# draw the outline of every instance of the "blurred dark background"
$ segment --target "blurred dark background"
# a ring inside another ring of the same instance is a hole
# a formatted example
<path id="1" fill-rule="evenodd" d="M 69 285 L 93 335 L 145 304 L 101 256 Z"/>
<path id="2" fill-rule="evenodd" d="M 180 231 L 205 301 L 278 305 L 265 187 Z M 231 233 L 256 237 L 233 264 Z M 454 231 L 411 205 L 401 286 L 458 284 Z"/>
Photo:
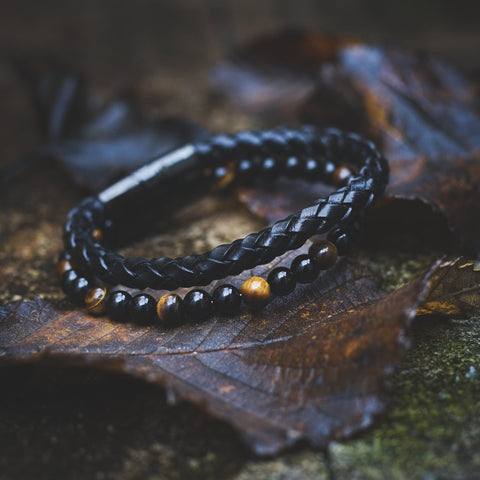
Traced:
<path id="1" fill-rule="evenodd" d="M 480 16 L 480 5 L 478 1 L 456 0 L 410 0 L 396 1 L 374 0 L 207 0 L 134 0 L 89 0 L 77 1 L 55 0 L 5 0 L 0 3 L 0 51 L 5 54 L 41 52 L 49 52 L 76 64 L 99 82 L 117 82 L 139 78 L 148 73 L 166 70 L 186 73 L 212 63 L 235 47 L 259 35 L 289 27 L 322 31 L 356 38 L 369 42 L 388 41 L 402 46 L 417 48 L 444 55 L 467 69 L 480 70 L 480 29 L 478 24 Z"/>
<path id="2" fill-rule="evenodd" d="M 373 0 L 241 0 L 82 0 L 2 0 L 0 4 L 0 102 L 1 106 L 0 165 L 5 164 L 39 144 L 38 127 L 35 121 L 28 92 L 11 66 L 11 61 L 41 55 L 55 58 L 84 74 L 94 92 L 107 99 L 132 86 L 141 94 L 144 108 L 153 109 L 154 114 L 188 117 L 213 131 L 238 129 L 251 127 L 251 121 L 245 122 L 237 113 L 227 121 L 205 104 L 205 95 L 201 88 L 210 68 L 236 50 L 259 37 L 291 29 L 322 32 L 372 43 L 387 43 L 441 55 L 477 78 L 480 74 L 480 30 L 478 23 L 480 16 L 480 2 L 473 0 L 413 0 L 395 1 Z"/>

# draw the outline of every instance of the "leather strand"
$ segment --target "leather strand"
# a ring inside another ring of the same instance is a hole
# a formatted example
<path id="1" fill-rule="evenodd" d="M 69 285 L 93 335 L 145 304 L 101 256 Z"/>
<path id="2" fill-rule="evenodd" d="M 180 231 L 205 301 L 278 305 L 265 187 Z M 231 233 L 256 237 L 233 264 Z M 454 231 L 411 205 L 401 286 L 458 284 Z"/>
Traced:
<path id="1" fill-rule="evenodd" d="M 196 254 L 174 259 L 166 257 L 151 260 L 135 257 L 125 258 L 118 254 L 110 251 L 93 239 L 93 230 L 105 226 L 105 206 L 97 197 L 89 197 L 70 212 L 64 231 L 64 239 L 66 250 L 71 253 L 77 264 L 86 274 L 97 277 L 109 284 L 118 284 L 139 289 L 147 288 L 172 290 L 176 288 L 206 285 L 214 280 L 238 274 L 245 270 L 268 262 L 288 251 L 301 247 L 310 236 L 325 233 L 336 227 L 336 231 L 346 231 L 362 214 L 378 195 L 382 194 L 388 182 L 389 170 L 387 162 L 372 143 L 356 134 L 345 133 L 334 129 L 319 131 L 314 127 L 306 126 L 296 130 L 283 128 L 266 131 L 250 131 L 229 135 L 216 135 L 206 142 L 194 145 L 196 154 L 200 156 L 206 167 L 218 165 L 228 160 L 239 161 L 244 158 L 261 157 L 283 158 L 308 156 L 338 165 L 347 162 L 359 168 L 359 174 L 351 177 L 347 184 L 324 198 L 258 232 L 236 240 L 229 244 L 223 244 L 204 254 Z"/>

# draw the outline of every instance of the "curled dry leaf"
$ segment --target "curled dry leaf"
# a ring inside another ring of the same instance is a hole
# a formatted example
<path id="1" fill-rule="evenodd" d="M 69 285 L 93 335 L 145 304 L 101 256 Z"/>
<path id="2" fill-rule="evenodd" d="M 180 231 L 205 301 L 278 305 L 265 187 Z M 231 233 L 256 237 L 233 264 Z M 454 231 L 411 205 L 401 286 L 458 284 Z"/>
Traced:
<path id="1" fill-rule="evenodd" d="M 457 259 L 444 262 L 433 274 L 430 279 L 430 284 L 428 297 L 417 311 L 417 315 L 423 315 L 442 314 L 454 318 L 465 318 L 480 314 L 480 262 L 466 261 L 463 257 Z"/>
<path id="2" fill-rule="evenodd" d="M 386 381 L 408 347 L 406 329 L 414 317 L 416 309 L 428 292 L 430 278 L 444 278 L 446 269 L 453 268 L 468 284 L 474 277 L 478 288 L 478 274 L 467 276 L 468 269 L 458 269 L 454 263 L 434 266 L 430 271 L 400 290 L 388 295 L 380 289 L 378 279 L 366 268 L 344 258 L 312 284 L 298 288 L 287 299 L 278 298 L 259 314 L 244 313 L 232 319 L 216 318 L 204 323 L 190 324 L 172 330 L 113 323 L 105 318 L 93 318 L 81 311 L 65 309 L 41 299 L 6 306 L 0 310 L 0 357 L 3 362 L 49 360 L 71 363 L 85 363 L 116 370 L 164 386 L 170 399 L 187 399 L 205 408 L 214 415 L 232 424 L 257 454 L 274 454 L 304 439 L 317 448 L 324 446 L 331 440 L 344 438 L 371 424 L 373 417 L 384 410 L 388 397 Z M 253 273 L 261 274 L 274 266 L 258 267 Z M 288 254 L 281 262 L 289 264 L 292 256 Z M 446 290 L 459 283 L 446 283 Z M 242 274 L 240 281 L 252 273 Z"/>
<path id="3" fill-rule="evenodd" d="M 296 57 L 303 58 L 304 45 L 321 41 L 316 34 L 304 34 L 299 41 L 291 43 L 289 49 L 278 49 L 279 53 L 268 56 L 263 53 L 269 45 L 281 45 L 286 35 L 280 34 L 259 41 L 233 56 L 231 62 L 258 82 L 245 82 L 242 89 L 243 76 L 238 73 L 236 83 L 222 78 L 220 82 L 229 99 L 235 91 L 248 91 L 253 99 L 263 91 L 272 91 L 261 105 L 263 112 L 271 115 L 279 96 L 290 87 L 294 89 L 297 82 L 306 78 L 316 89 L 308 98 L 289 97 L 293 104 L 288 111 L 276 110 L 275 123 L 294 123 L 305 122 L 328 127 L 334 126 L 363 133 L 378 142 L 391 165 L 391 181 L 386 194 L 398 199 L 418 199 L 444 215 L 465 252 L 471 255 L 480 255 L 480 225 L 477 219 L 480 208 L 480 120 L 475 85 L 451 65 L 431 56 L 395 48 L 363 45 L 324 39 L 324 46 L 331 45 L 330 55 L 308 56 L 308 65 L 297 63 L 295 69 L 289 67 Z M 314 198 L 323 193 L 316 186 L 304 189 L 304 197 Z M 263 73 L 270 70 L 277 72 L 274 78 Z M 262 57 L 263 63 L 258 66 L 257 56 Z M 282 81 L 282 89 L 275 89 Z M 248 201 L 250 194 L 242 196 Z M 256 198 L 252 205 L 259 204 Z M 241 109 L 245 106 L 237 102 Z"/>
<path id="4" fill-rule="evenodd" d="M 353 46 L 343 50 L 335 75 L 329 73 L 328 80 L 333 88 L 336 76 L 341 77 L 362 100 L 366 121 L 363 126 L 363 130 L 370 133 L 380 144 L 391 165 L 391 181 L 387 193 L 396 198 L 419 199 L 445 215 L 450 228 L 456 235 L 465 251 L 472 255 L 480 255 L 480 226 L 476 220 L 480 207 L 480 167 L 479 163 L 480 147 L 480 118 L 475 108 L 476 100 L 472 86 L 455 68 L 430 56 L 408 52 L 399 49 L 362 46 Z"/>

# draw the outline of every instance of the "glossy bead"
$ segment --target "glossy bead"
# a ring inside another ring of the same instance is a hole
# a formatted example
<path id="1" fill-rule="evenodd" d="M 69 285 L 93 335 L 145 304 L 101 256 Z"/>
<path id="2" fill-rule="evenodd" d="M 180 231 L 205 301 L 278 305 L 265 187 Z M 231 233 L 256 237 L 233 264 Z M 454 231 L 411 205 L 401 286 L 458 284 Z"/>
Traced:
<path id="1" fill-rule="evenodd" d="M 237 176 L 243 179 L 248 179 L 253 177 L 257 170 L 255 166 L 253 161 L 249 159 L 241 159 L 237 166 Z"/>
<path id="2" fill-rule="evenodd" d="M 313 158 L 309 158 L 305 161 L 304 170 L 304 174 L 306 179 L 312 181 L 318 180 L 322 175 L 322 167 L 319 163 L 318 161 Z"/>
<path id="3" fill-rule="evenodd" d="M 156 300 L 150 295 L 142 293 L 133 297 L 130 303 L 129 308 L 129 315 L 131 320 L 136 323 L 141 324 L 147 324 L 152 323 L 155 317 L 156 307 Z"/>
<path id="4" fill-rule="evenodd" d="M 350 253 L 352 246 L 352 242 L 350 236 L 346 233 L 338 229 L 334 229 L 336 230 L 331 231 L 328 236 L 328 240 L 335 244 L 339 255 L 345 255 Z"/>
<path id="5" fill-rule="evenodd" d="M 328 269 L 334 265 L 338 257 L 338 251 L 336 246 L 331 242 L 327 240 L 323 240 L 325 241 L 316 242 L 311 245 L 309 249 L 309 256 L 319 265 L 320 269 Z"/>
<path id="6" fill-rule="evenodd" d="M 296 257 L 292 262 L 290 266 L 293 275 L 296 281 L 300 283 L 309 283 L 315 280 L 319 273 L 320 269 L 317 263 L 311 259 L 308 255 L 303 254 Z"/>
<path id="7" fill-rule="evenodd" d="M 85 278 L 80 276 L 73 281 L 71 289 L 69 293 L 70 298 L 73 303 L 79 306 L 85 306 L 85 298 L 87 293 L 91 288 L 91 283 Z"/>
<path id="8" fill-rule="evenodd" d="M 333 162 L 329 161 L 326 161 L 323 168 L 325 178 L 330 179 L 333 174 L 336 168 L 335 164 Z"/>
<path id="9" fill-rule="evenodd" d="M 104 287 L 94 287 L 88 291 L 85 297 L 85 305 L 89 312 L 93 315 L 102 315 L 106 310 L 107 289 Z"/>
<path id="10" fill-rule="evenodd" d="M 255 276 L 251 277 L 244 282 L 241 287 L 241 291 L 242 297 L 247 305 L 253 308 L 261 308 L 267 304 L 270 298 L 270 286 L 268 282 L 264 279 L 260 277 Z"/>
<path id="11" fill-rule="evenodd" d="M 106 304 L 106 309 L 109 316 L 113 321 L 122 323 L 129 321 L 129 310 L 130 304 L 132 297 L 127 291 L 118 290 L 111 293 L 108 297 Z"/>
<path id="12" fill-rule="evenodd" d="M 352 175 L 352 173 L 351 169 L 346 166 L 341 166 L 337 168 L 336 168 L 332 176 L 332 180 L 334 184 L 340 186 L 345 184 L 350 176 Z"/>
<path id="13" fill-rule="evenodd" d="M 161 324 L 164 324 L 168 326 L 173 326 L 178 325 L 182 323 L 183 317 L 183 302 L 180 296 L 172 293 L 168 293 L 159 298 L 157 303 L 156 310 L 158 318 Z"/>
<path id="14" fill-rule="evenodd" d="M 60 280 L 65 272 L 75 269 L 74 268 L 73 262 L 69 259 L 62 259 L 58 264 L 56 270 L 57 276 L 59 280 Z"/>
<path id="15" fill-rule="evenodd" d="M 103 233 L 101 229 L 97 228 L 95 228 L 92 233 L 92 237 L 94 241 L 98 243 L 102 241 L 103 239 Z"/>
<path id="16" fill-rule="evenodd" d="M 213 176 L 215 184 L 218 188 L 224 188 L 230 184 L 234 180 L 235 176 L 235 166 L 233 162 L 228 162 L 227 165 L 222 165 L 215 168 L 213 172 Z"/>
<path id="17" fill-rule="evenodd" d="M 300 161 L 298 157 L 292 156 L 286 160 L 284 170 L 285 170 L 285 174 L 290 178 L 296 178 L 300 176 L 302 172 L 302 166 Z"/>
<path id="18" fill-rule="evenodd" d="M 261 165 L 261 170 L 264 177 L 268 178 L 272 178 L 279 174 L 280 168 L 279 162 L 275 159 L 270 157 L 266 157 L 263 161 Z"/>
<path id="19" fill-rule="evenodd" d="M 216 288 L 213 294 L 213 303 L 215 311 L 222 315 L 231 315 L 237 313 L 240 307 L 241 301 L 241 295 L 238 289 L 233 286 L 229 284 L 223 284 Z"/>
<path id="20" fill-rule="evenodd" d="M 63 291 L 68 295 L 69 295 L 71 291 L 73 286 L 73 282 L 79 277 L 79 275 L 77 271 L 73 269 L 65 271 L 62 275 L 61 280 L 61 286 Z"/>
<path id="21" fill-rule="evenodd" d="M 212 297 L 205 291 L 201 289 L 193 289 L 186 294 L 183 301 L 185 314 L 189 320 L 200 321 L 204 320 L 211 316 L 213 312 L 213 308 Z"/>
<path id="22" fill-rule="evenodd" d="M 58 262 L 61 262 L 63 260 L 71 260 L 72 258 L 71 254 L 69 252 L 65 251 L 64 251 L 62 252 L 61 252 L 58 258 Z"/>
<path id="23" fill-rule="evenodd" d="M 270 286 L 271 290 L 275 295 L 282 296 L 287 295 L 293 291 L 295 287 L 296 281 L 289 268 L 283 267 L 277 267 L 270 272 L 267 278 L 268 283 Z"/>

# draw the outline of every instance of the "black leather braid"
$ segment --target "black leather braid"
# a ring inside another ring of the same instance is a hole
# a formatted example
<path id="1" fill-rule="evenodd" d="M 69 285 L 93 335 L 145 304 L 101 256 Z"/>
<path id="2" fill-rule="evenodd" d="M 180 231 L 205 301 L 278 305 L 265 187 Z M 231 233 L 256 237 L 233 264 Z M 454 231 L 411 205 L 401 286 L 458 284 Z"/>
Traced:
<path id="1" fill-rule="evenodd" d="M 243 271 L 268 262 L 288 251 L 299 248 L 311 235 L 328 232 L 334 228 L 341 232 L 349 228 L 372 202 L 375 197 L 382 194 L 388 182 L 389 171 L 388 164 L 372 143 L 358 135 L 331 129 L 320 131 L 313 127 L 308 126 L 298 129 L 279 128 L 267 131 L 251 131 L 228 135 L 216 135 L 207 142 L 194 145 L 195 153 L 206 167 L 230 160 L 239 161 L 245 157 L 280 158 L 308 156 L 337 164 L 347 163 L 358 166 L 358 174 L 351 176 L 347 184 L 324 198 L 258 232 L 236 240 L 229 244 L 223 244 L 204 254 L 196 254 L 174 259 L 164 257 L 151 260 L 136 257 L 127 258 L 108 250 L 93 239 L 93 229 L 104 227 L 107 221 L 105 205 L 97 198 L 91 196 L 70 212 L 64 234 L 66 250 L 71 253 L 79 267 L 89 274 L 111 284 L 121 284 L 129 287 L 141 289 L 147 288 L 172 290 L 179 287 L 206 285 L 214 280 L 237 274 Z"/>

